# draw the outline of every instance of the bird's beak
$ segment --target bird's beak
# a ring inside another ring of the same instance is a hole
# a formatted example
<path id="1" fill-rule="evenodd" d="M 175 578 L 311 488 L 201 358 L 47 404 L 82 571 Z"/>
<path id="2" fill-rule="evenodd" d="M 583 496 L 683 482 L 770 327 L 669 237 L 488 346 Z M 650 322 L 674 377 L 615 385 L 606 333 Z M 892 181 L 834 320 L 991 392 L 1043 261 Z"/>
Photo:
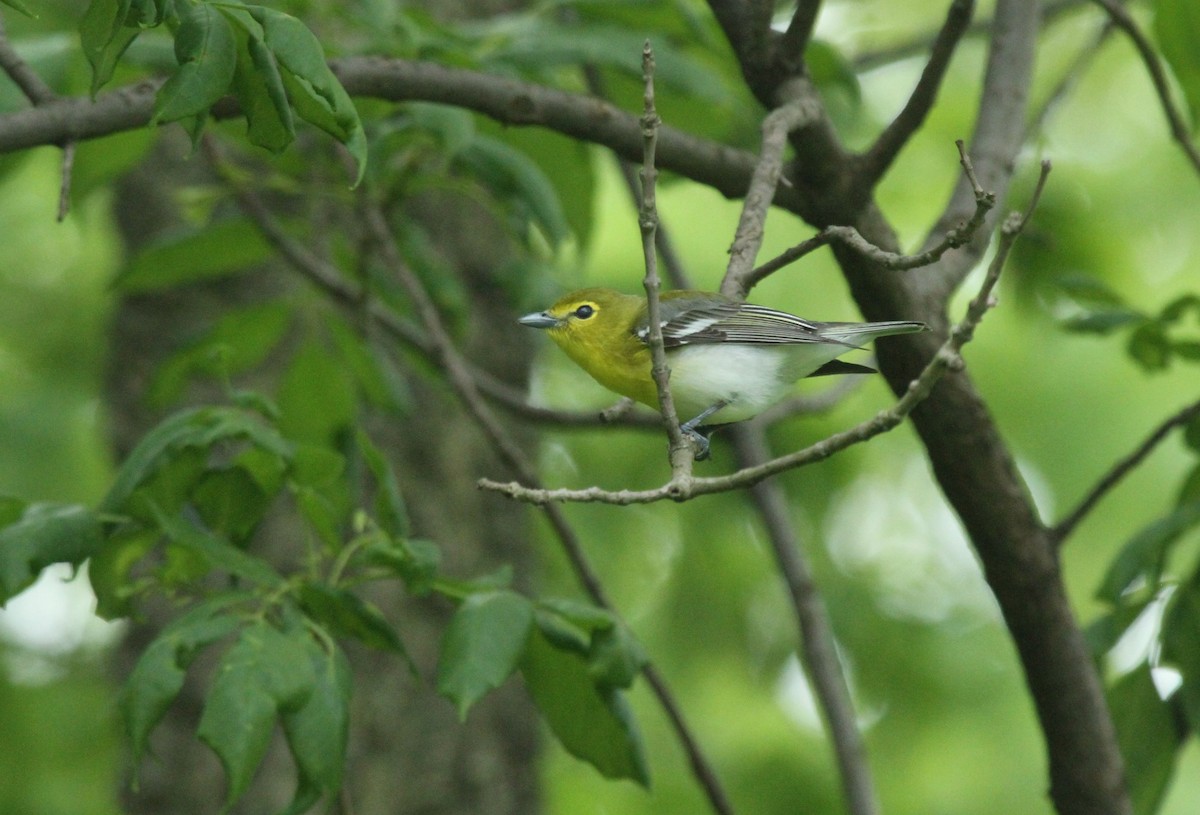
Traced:
<path id="1" fill-rule="evenodd" d="M 519 323 L 526 326 L 541 329 L 547 329 L 555 327 L 560 324 L 560 320 L 544 311 L 527 314 L 518 319 Z"/>

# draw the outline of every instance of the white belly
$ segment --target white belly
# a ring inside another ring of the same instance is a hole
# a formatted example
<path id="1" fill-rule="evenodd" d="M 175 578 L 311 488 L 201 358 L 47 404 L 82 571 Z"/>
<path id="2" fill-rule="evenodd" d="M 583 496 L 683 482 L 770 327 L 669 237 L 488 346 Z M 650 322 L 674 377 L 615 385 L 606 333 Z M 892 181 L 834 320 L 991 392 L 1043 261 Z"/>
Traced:
<path id="1" fill-rule="evenodd" d="M 740 421 L 756 415 L 786 395 L 797 378 L 808 372 L 793 376 L 794 365 L 789 352 L 778 346 L 759 346 L 732 344 L 684 346 L 671 353 L 669 362 L 672 372 L 670 385 L 680 422 L 686 422 L 714 404 L 725 400 L 730 404 L 703 421 L 706 425 Z"/>

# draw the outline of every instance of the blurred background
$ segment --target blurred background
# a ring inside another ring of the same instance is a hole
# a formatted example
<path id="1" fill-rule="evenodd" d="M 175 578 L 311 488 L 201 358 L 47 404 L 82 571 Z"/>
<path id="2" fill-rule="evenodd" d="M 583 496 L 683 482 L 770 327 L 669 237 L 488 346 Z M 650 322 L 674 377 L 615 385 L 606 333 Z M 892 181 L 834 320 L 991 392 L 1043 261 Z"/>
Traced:
<path id="1" fill-rule="evenodd" d="M 965 353 L 967 364 L 1011 445 L 1045 520 L 1061 519 L 1103 472 L 1168 415 L 1196 397 L 1196 373 L 1178 365 L 1149 373 L 1126 355 L 1123 338 L 1065 331 L 1072 307 L 1063 282 L 1085 276 L 1117 294 L 1132 308 L 1150 313 L 1200 287 L 1200 181 L 1172 142 L 1143 67 L 1123 37 L 1097 38 L 1101 19 L 1090 3 L 1078 3 L 1055 19 L 1040 47 L 1037 110 L 1045 125 L 1025 155 L 1010 206 L 1023 206 L 1042 157 L 1055 164 L 1042 205 L 1000 284 L 999 302 Z M 1049 813 L 1042 742 L 1012 646 L 956 519 L 945 505 L 908 426 L 784 477 L 792 513 L 834 621 L 887 813 Z M 575 505 L 567 509 L 616 602 L 672 684 L 735 801 L 753 801 L 752 813 L 839 812 L 841 803 L 829 749 L 794 652 L 796 631 L 771 555 L 741 495 L 722 495 L 694 502 L 623 509 Z M 113 277 L 124 263 L 106 189 L 97 187 L 56 224 L 60 153 L 46 148 L 8 161 L 0 188 L 0 492 L 30 499 L 93 502 L 103 493 L 112 467 L 102 394 Z M 54 570 L 0 613 L 0 812 L 34 815 L 113 813 L 124 777 L 115 706 L 117 682 L 105 659 L 122 626 L 95 619 L 85 578 Z M 917 40 L 938 25 L 944 9 L 880 2 L 825 2 L 816 35 L 861 70 L 840 124 L 850 144 L 860 143 L 897 110 L 923 65 L 921 53 L 872 69 L 871 55 Z M 977 37 L 963 43 L 931 120 L 904 152 L 881 190 L 880 204 L 912 251 L 941 209 L 960 170 L 953 142 L 969 134 L 985 50 Z M 653 788 L 609 782 L 547 740 L 542 762 L 545 812 L 559 814 L 705 812 L 682 756 L 643 685 L 630 694 L 647 740 Z M 1094 593 L 1119 547 L 1170 507 L 1191 460 L 1174 439 L 1165 444 L 1090 515 L 1063 551 L 1064 570 L 1078 615 L 1086 623 L 1100 612 Z M 661 440 L 649 434 L 609 429 L 543 432 L 539 452 L 545 480 L 558 486 L 652 487 L 666 475 Z M 636 292 L 642 273 L 635 212 L 607 154 L 590 152 L 596 184 L 591 238 L 557 264 L 555 286 L 606 285 Z M 659 211 L 699 287 L 715 288 L 722 273 L 739 206 L 685 182 L 668 182 L 660 192 Z M 750 299 L 824 321 L 859 318 L 829 257 L 821 253 L 763 283 Z M 770 430 L 776 451 L 796 449 L 872 414 L 891 400 L 881 378 L 862 382 L 826 414 L 792 418 Z M 531 391 L 535 402 L 561 407 L 603 408 L 612 398 L 548 346 L 540 355 Z M 1162 813 L 1185 815 L 1200 809 L 1200 752 L 1194 739 L 1184 750 Z M 801 222 L 774 212 L 762 258 L 812 234 Z M 1142 661 L 1149 638 L 1143 629 L 1126 638 L 1106 669 L 1117 673 Z M 539 591 L 569 594 L 574 584 L 556 556 L 539 566 Z M 719 436 L 702 474 L 726 473 L 734 464 Z M 23 46 L 52 52 L 56 41 L 48 34 Z M 1071 63 L 1090 39 L 1098 42 L 1084 66 Z M 835 383 L 819 379 L 800 388 L 815 394 Z M 1195 560 L 1195 532 L 1179 551 Z M 1059 79 L 1076 76 L 1069 93 L 1059 96 Z"/>

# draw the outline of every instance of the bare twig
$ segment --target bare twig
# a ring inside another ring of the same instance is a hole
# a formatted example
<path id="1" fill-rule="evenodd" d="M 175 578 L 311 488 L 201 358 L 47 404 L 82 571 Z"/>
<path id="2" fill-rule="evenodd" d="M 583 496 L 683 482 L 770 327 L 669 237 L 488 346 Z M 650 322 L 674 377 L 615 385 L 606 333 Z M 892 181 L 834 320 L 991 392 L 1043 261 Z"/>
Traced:
<path id="1" fill-rule="evenodd" d="M 756 483 L 750 489 L 751 497 L 763 521 L 800 630 L 800 660 L 816 698 L 831 740 L 849 815 L 874 815 L 879 809 L 865 749 L 825 605 L 815 584 L 798 536 L 790 519 L 787 500 L 779 481 L 773 479 Z M 740 468 L 754 467 L 772 457 L 761 426 L 744 425 L 735 428 L 734 445 Z"/>
<path id="2" fill-rule="evenodd" d="M 789 133 L 811 122 L 819 114 L 817 101 L 812 96 L 804 96 L 786 104 L 768 114 L 764 119 L 762 127 L 763 137 L 762 149 L 744 203 L 740 219 L 730 251 L 731 256 L 721 287 L 722 294 L 742 300 L 748 290 L 745 279 L 752 271 L 754 260 L 762 243 L 767 212 L 774 198 L 782 174 L 783 154 Z"/>
<path id="3" fill-rule="evenodd" d="M 950 249 L 961 247 L 971 241 L 996 203 L 995 194 L 981 187 L 961 139 L 956 144 L 966 180 L 970 184 L 975 200 L 975 210 L 970 218 L 946 232 L 939 243 L 917 254 L 905 255 L 886 251 L 868 241 L 853 226 L 831 226 L 750 271 L 743 279 L 746 292 L 771 274 L 821 247 L 837 242 L 853 249 L 883 267 L 892 270 L 906 270 L 928 265 L 936 261 Z"/>
<path id="4" fill-rule="evenodd" d="M 889 168 L 901 149 L 923 123 L 933 104 L 954 52 L 969 24 L 973 13 L 974 0 L 953 0 L 944 23 L 931 47 L 929 58 L 913 91 L 904 107 L 882 132 L 874 143 L 861 157 L 859 165 L 859 183 L 865 188 L 873 188 Z"/>
<path id="5" fill-rule="evenodd" d="M 9 76 L 35 108 L 58 101 L 58 96 L 50 86 L 17 54 L 8 37 L 4 22 L 0 18 L 0 69 Z M 57 219 L 61 223 L 69 212 L 71 183 L 77 143 L 71 139 L 64 139 L 59 143 L 63 150 L 63 158 Z"/>
<path id="6" fill-rule="evenodd" d="M 689 288 L 682 261 L 667 230 L 663 228 L 660 220 L 659 226 L 655 231 L 655 243 L 668 281 L 673 289 L 685 289 Z M 615 163 L 632 200 L 636 202 L 640 200 L 641 186 L 632 164 L 618 154 L 613 154 Z M 589 93 L 605 101 L 609 99 L 601 74 L 594 64 L 589 63 L 584 65 L 582 70 Z"/>
<path id="7" fill-rule="evenodd" d="M 654 86 L 654 56 L 649 40 L 643 45 L 644 110 L 642 120 L 644 146 L 639 213 L 645 268 L 644 286 L 647 300 L 647 343 L 651 358 L 651 371 L 669 441 L 669 455 L 673 480 L 684 482 L 690 478 L 695 453 L 692 443 L 683 434 L 669 385 L 670 369 L 666 360 L 660 304 L 660 283 L 657 271 L 656 235 L 658 224 L 656 201 L 656 173 L 655 158 L 658 130 L 661 123 L 655 107 Z"/>
<path id="8" fill-rule="evenodd" d="M 1113 23 L 1129 37 L 1146 67 L 1165 114 L 1172 137 L 1176 140 L 1195 170 L 1200 173 L 1200 152 L 1192 138 L 1191 132 L 1182 114 L 1172 98 L 1168 81 L 1160 58 L 1153 45 L 1124 7 L 1114 0 L 1093 0 L 1104 9 Z"/>
<path id="9" fill-rule="evenodd" d="M 1090 489 L 1079 505 L 1050 530 L 1055 543 L 1060 546 L 1092 509 L 1126 476 L 1130 473 L 1176 428 L 1184 426 L 1200 417 L 1200 400 L 1175 413 L 1159 425 L 1130 453 L 1115 463 L 1111 469 Z"/>

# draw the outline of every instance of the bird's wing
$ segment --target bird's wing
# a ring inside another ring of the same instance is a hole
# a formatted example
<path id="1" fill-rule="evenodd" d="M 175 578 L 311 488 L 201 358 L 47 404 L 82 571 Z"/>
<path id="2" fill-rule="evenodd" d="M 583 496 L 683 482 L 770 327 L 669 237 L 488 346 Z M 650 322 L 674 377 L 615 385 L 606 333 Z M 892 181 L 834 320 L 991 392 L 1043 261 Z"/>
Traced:
<path id="1" fill-rule="evenodd" d="M 664 347 L 669 348 L 691 345 L 731 342 L 735 343 L 764 344 L 830 343 L 856 347 L 849 343 L 823 336 L 820 332 L 821 324 L 811 322 L 784 312 L 756 305 L 714 300 L 710 297 L 677 297 L 661 301 Z M 636 329 L 637 336 L 644 341 L 648 338 L 648 324 L 644 320 Z"/>

